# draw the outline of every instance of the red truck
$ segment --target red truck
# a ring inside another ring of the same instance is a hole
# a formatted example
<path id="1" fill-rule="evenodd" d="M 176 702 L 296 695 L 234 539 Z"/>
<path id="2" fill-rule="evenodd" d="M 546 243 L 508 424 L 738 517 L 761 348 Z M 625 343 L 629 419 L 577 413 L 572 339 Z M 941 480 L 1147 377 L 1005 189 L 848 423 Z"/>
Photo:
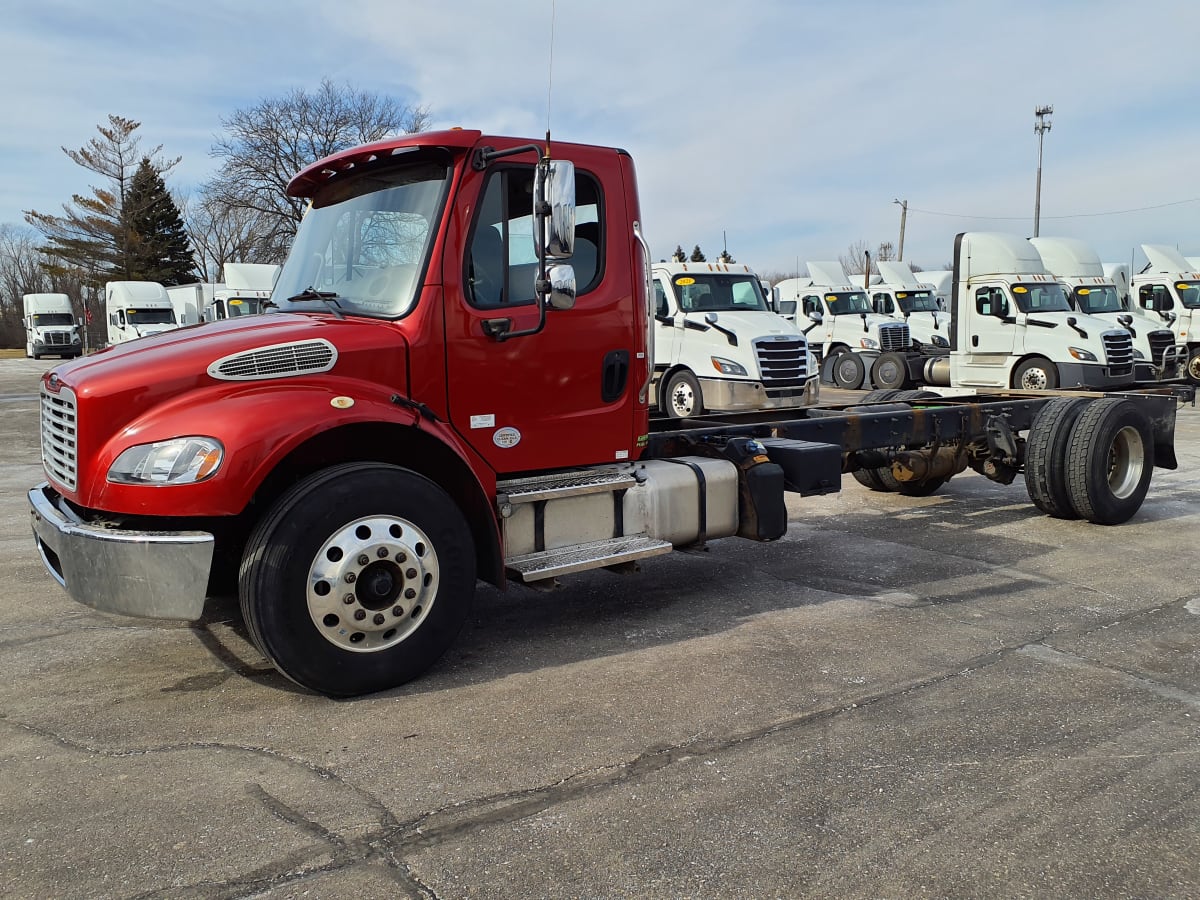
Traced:
<path id="1" fill-rule="evenodd" d="M 47 481 L 28 491 L 35 540 L 46 567 L 74 599 L 103 611 L 137 616 L 197 620 L 208 596 L 236 585 L 248 632 L 279 671 L 306 688 L 336 697 L 399 686 L 432 666 L 461 630 L 477 581 L 540 583 L 591 568 L 631 566 L 643 558 L 727 536 L 773 541 L 787 528 L 784 492 L 812 495 L 837 491 L 844 471 L 872 489 L 927 495 L 967 467 L 1006 484 L 1023 472 L 1034 504 L 1051 515 L 1115 525 L 1140 508 L 1154 466 L 1174 467 L 1174 419 L 1179 390 L 1075 397 L 1021 393 L 953 400 L 912 392 L 876 392 L 857 405 L 669 420 L 649 407 L 654 313 L 633 162 L 621 149 L 484 136 L 477 131 L 453 130 L 394 138 L 338 153 L 298 173 L 287 192 L 312 201 L 272 296 L 272 314 L 185 328 L 116 347 L 54 368 L 40 385 L 42 456 Z M 766 365 L 773 347 L 754 347 Z"/>

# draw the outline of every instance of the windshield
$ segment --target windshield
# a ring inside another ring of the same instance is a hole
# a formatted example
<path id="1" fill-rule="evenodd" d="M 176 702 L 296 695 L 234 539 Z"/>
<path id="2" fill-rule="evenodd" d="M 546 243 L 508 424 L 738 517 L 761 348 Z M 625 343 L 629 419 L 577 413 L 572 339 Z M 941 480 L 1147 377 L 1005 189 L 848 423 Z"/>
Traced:
<path id="1" fill-rule="evenodd" d="M 173 309 L 141 309 L 127 308 L 125 312 L 129 324 L 136 325 L 176 324 Z"/>
<path id="2" fill-rule="evenodd" d="M 46 313 L 32 316 L 34 327 L 73 325 L 72 315 L 69 313 Z"/>
<path id="3" fill-rule="evenodd" d="M 918 312 L 935 312 L 939 309 L 937 305 L 936 298 L 931 291 L 912 291 L 910 292 L 897 292 L 896 297 L 902 311 L 909 313 Z"/>
<path id="4" fill-rule="evenodd" d="M 259 298 L 230 298 L 227 303 L 229 317 L 235 317 L 262 313 L 264 300 Z"/>
<path id="5" fill-rule="evenodd" d="M 1200 281 L 1175 282 L 1175 288 L 1182 304 L 1186 308 L 1200 308 Z"/>
<path id="6" fill-rule="evenodd" d="M 1060 284 L 1055 283 L 1014 284 L 1012 291 L 1019 310 L 1024 313 L 1057 312 L 1057 311 L 1070 312 L 1071 308 L 1065 292 Z"/>
<path id="7" fill-rule="evenodd" d="M 870 313 L 872 310 L 865 292 L 859 291 L 855 292 L 825 293 L 824 298 L 830 312 L 834 316 L 850 314 Z"/>
<path id="8" fill-rule="evenodd" d="M 760 284 L 754 275 L 748 273 L 742 276 L 722 274 L 699 274 L 675 275 L 673 282 L 680 308 L 684 312 L 768 310 Z"/>
<path id="9" fill-rule="evenodd" d="M 1072 296 L 1075 306 L 1079 312 L 1086 314 L 1115 313 L 1123 312 L 1124 308 L 1115 286 L 1111 285 L 1095 285 L 1087 287 L 1078 287 L 1074 289 Z"/>
<path id="10" fill-rule="evenodd" d="M 449 175 L 447 165 L 426 160 L 367 174 L 348 182 L 332 185 L 319 194 L 301 223 L 292 248 L 271 297 L 280 309 L 326 309 L 326 304 L 314 296 L 307 300 L 287 300 L 310 289 L 328 294 L 341 312 L 380 317 L 394 317 L 406 314 L 414 304 L 424 263 L 433 239 Z"/>

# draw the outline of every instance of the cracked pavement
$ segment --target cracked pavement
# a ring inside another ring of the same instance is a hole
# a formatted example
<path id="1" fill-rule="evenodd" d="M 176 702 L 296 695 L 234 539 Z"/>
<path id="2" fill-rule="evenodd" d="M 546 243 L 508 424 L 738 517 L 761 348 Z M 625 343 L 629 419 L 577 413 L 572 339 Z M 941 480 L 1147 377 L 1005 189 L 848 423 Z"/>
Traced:
<path id="1" fill-rule="evenodd" d="M 1146 506 L 1128 525 L 1108 529 L 1038 515 L 1019 482 L 1006 488 L 967 473 L 927 499 L 871 493 L 848 478 L 840 496 L 790 501 L 791 530 L 773 546 L 732 540 L 650 561 L 633 577 L 600 572 L 574 577 L 555 593 L 481 588 L 466 630 L 442 662 L 417 683 L 367 698 L 342 702 L 306 694 L 274 672 L 250 644 L 228 599 L 213 603 L 201 625 L 161 625 L 103 615 L 73 603 L 43 571 L 30 539 L 23 491 L 38 479 L 35 389 L 42 362 L 0 359 L 0 433 L 10 455 L 0 477 L 0 895 L 7 897 L 409 897 L 413 898 L 1195 896 L 1200 892 L 1200 581 L 1189 530 L 1200 521 L 1200 410 L 1180 410 L 1177 472 L 1157 471 Z"/>

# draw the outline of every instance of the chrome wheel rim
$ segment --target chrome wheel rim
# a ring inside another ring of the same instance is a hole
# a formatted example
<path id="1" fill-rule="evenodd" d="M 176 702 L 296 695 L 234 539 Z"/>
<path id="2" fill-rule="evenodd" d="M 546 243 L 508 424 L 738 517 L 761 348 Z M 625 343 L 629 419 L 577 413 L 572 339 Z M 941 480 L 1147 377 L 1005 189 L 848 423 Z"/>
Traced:
<path id="1" fill-rule="evenodd" d="M 1021 388 L 1032 390 L 1042 390 L 1047 388 L 1048 380 L 1046 373 L 1039 368 L 1031 368 L 1022 373 L 1021 380 Z"/>
<path id="2" fill-rule="evenodd" d="M 674 385 L 671 392 L 671 406 L 678 417 L 687 417 L 693 414 L 695 399 L 694 393 L 690 385 L 685 381 L 681 380 Z"/>
<path id="3" fill-rule="evenodd" d="M 438 557 L 428 536 L 409 520 L 391 516 L 369 516 L 347 523 L 324 542 L 309 567 L 306 594 L 308 609 L 313 622 L 321 636 L 342 650 L 363 653 L 383 651 L 403 641 L 427 618 L 437 594 L 439 579 Z"/>
<path id="4" fill-rule="evenodd" d="M 1122 499 L 1132 496 L 1140 483 L 1144 467 L 1144 445 L 1140 432 L 1132 426 L 1125 426 L 1116 434 L 1109 452 L 1108 482 L 1110 490 L 1115 497 Z"/>

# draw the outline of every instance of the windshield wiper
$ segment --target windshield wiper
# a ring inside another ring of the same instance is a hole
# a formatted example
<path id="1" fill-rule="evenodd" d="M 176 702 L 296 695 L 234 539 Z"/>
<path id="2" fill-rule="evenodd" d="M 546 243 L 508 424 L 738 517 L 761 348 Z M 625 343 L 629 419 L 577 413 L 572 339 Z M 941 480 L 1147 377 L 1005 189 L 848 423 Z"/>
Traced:
<path id="1" fill-rule="evenodd" d="M 329 291 L 319 291 L 310 285 L 300 292 L 287 298 L 287 302 L 294 302 L 314 300 L 320 300 L 332 311 L 337 318 L 344 319 L 344 315 L 341 311 L 338 302 L 339 295 L 335 292 Z"/>

